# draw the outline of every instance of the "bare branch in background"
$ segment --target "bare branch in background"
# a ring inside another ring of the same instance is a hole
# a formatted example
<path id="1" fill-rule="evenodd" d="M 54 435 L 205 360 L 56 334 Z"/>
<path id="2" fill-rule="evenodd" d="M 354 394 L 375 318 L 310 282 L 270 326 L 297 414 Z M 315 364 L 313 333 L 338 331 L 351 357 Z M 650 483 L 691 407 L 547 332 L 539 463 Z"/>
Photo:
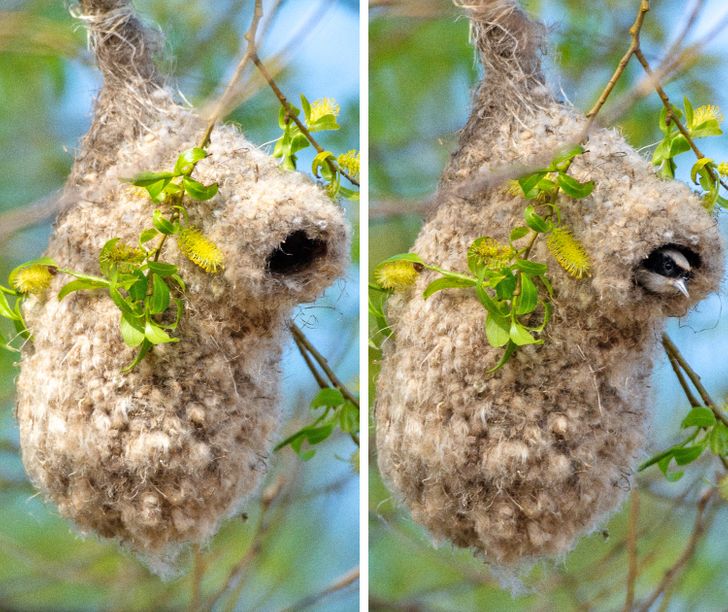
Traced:
<path id="1" fill-rule="evenodd" d="M 63 206 L 67 199 L 61 192 L 54 192 L 31 204 L 5 212 L 0 214 L 0 241 L 7 240 L 12 234 L 23 229 L 45 222 L 56 214 Z"/>
<path id="2" fill-rule="evenodd" d="M 358 566 L 347 572 L 327 587 L 319 592 L 301 599 L 289 607 L 285 608 L 283 612 L 290 612 L 299 611 L 312 606 L 328 596 L 349 586 L 354 583 L 359 579 L 360 571 Z"/>
<path id="3" fill-rule="evenodd" d="M 699 541 L 704 533 L 706 528 L 705 515 L 706 508 L 710 500 L 715 492 L 715 488 L 710 488 L 701 496 L 698 502 L 695 521 L 690 538 L 683 552 L 675 562 L 667 571 L 658 586 L 639 608 L 640 612 L 648 612 L 649 609 L 656 601 L 670 586 L 694 555 Z"/>

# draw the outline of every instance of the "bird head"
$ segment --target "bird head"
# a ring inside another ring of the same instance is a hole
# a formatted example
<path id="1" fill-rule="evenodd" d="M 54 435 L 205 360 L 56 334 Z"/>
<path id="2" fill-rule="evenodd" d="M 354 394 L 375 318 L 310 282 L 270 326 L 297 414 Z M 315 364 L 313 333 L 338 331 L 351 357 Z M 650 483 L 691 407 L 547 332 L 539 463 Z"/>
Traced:
<path id="1" fill-rule="evenodd" d="M 672 294 L 679 292 L 689 299 L 688 285 L 694 268 L 698 263 L 694 254 L 688 250 L 675 245 L 667 245 L 654 250 L 643 261 L 637 270 L 635 276 L 636 282 L 648 291 L 657 294 Z"/>

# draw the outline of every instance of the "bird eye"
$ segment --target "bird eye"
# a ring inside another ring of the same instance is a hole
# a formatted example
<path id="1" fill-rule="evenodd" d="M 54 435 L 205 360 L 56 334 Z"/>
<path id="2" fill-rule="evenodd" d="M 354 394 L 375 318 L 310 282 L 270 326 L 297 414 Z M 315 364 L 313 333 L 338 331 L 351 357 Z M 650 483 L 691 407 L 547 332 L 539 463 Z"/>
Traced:
<path id="1" fill-rule="evenodd" d="M 670 272 L 674 269 L 674 265 L 671 259 L 666 259 L 663 264 L 664 268 L 666 272 Z"/>

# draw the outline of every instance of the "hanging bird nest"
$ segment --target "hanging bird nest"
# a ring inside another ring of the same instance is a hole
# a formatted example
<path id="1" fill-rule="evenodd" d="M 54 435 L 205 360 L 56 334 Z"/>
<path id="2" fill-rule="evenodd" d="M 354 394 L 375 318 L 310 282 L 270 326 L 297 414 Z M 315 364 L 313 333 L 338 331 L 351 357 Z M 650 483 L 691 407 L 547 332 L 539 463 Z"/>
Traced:
<path id="1" fill-rule="evenodd" d="M 547 240 L 535 241 L 531 259 L 547 263 L 553 287 L 553 318 L 542 335 L 543 346 L 522 346 L 500 370 L 487 374 L 503 353 L 489 344 L 483 331 L 485 312 L 473 289 L 445 289 L 426 299 L 422 292 L 437 275 L 425 269 L 413 287 L 390 297 L 387 312 L 393 335 L 385 344 L 375 409 L 379 468 L 382 475 L 417 520 L 437 538 L 477 550 L 487 561 L 507 566 L 569 551 L 580 535 L 593 531 L 622 503 L 643 448 L 652 363 L 665 317 L 684 314 L 690 307 L 720 286 L 723 252 L 716 222 L 686 184 L 658 178 L 651 166 L 613 129 L 590 129 L 583 153 L 574 158 L 568 173 L 578 181 L 595 183 L 590 196 L 561 205 L 562 222 L 568 231 L 573 256 L 586 257 L 572 245 L 583 245 L 589 264 L 576 280 L 549 255 Z M 439 186 L 435 209 L 410 251 L 444 269 L 468 274 L 467 251 L 474 240 L 485 235 L 507 245 L 512 228 L 523 225 L 524 195 L 494 184 L 473 190 L 473 179 L 510 165 L 527 167 L 535 159 L 550 159 L 584 134 L 588 120 L 574 109 L 554 99 L 546 86 L 540 64 L 544 27 L 529 20 L 513 1 L 456 2 L 470 15 L 472 38 L 485 68 L 485 78 L 473 96 L 473 110 Z M 654 250 L 667 246 L 677 247 L 691 259 L 690 296 L 652 294 L 635 282 L 635 272 Z"/>
<path id="2" fill-rule="evenodd" d="M 121 371 L 134 355 L 119 336 L 119 308 L 102 292 L 77 292 L 59 301 L 56 296 L 64 281 L 57 274 L 47 294 L 27 298 L 24 314 L 32 336 L 23 353 L 17 388 L 17 411 L 24 464 L 32 482 L 84 531 L 115 539 L 147 559 L 156 571 L 164 571 L 185 543 L 205 543 L 217 530 L 221 520 L 238 512 L 264 475 L 279 417 L 279 363 L 285 326 L 294 305 L 315 299 L 346 268 L 348 235 L 341 209 L 317 186 L 300 174 L 283 170 L 232 126 L 219 126 L 213 130 L 206 157 L 196 165 L 196 180 L 220 185 L 216 197 L 189 206 L 189 224 L 197 233 L 166 243 L 165 259 L 176 266 L 186 282 L 185 313 L 177 330 L 179 344 L 160 344 L 128 374 Z M 154 206 L 145 192 L 122 181 L 143 171 L 170 169 L 180 152 L 196 145 L 205 129 L 205 122 L 191 111 L 176 104 L 153 64 L 158 38 L 141 24 L 128 0 L 83 0 L 75 13 L 88 28 L 90 44 L 105 78 L 96 104 L 93 123 L 79 150 L 65 193 L 69 205 L 57 220 L 46 254 L 69 268 L 98 275 L 100 250 L 113 236 L 132 246 L 149 224 Z M 195 250 L 198 260 L 186 258 L 185 248 Z M 207 267 L 198 258 L 210 257 Z"/>

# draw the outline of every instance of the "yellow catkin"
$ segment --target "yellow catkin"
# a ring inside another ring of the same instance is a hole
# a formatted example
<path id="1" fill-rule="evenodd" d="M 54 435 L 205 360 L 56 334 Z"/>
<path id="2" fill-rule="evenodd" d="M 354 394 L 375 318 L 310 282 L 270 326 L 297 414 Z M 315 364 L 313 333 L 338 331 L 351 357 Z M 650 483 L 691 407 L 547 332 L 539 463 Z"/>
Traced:
<path id="1" fill-rule="evenodd" d="M 523 197 L 523 191 L 521 186 L 518 180 L 512 179 L 505 183 L 502 189 L 504 194 L 514 197 Z"/>
<path id="2" fill-rule="evenodd" d="M 10 280 L 12 286 L 21 293 L 28 294 L 39 294 L 46 290 L 50 285 L 52 279 L 52 275 L 47 265 L 31 265 L 17 271 Z"/>
<path id="3" fill-rule="evenodd" d="M 190 260 L 208 273 L 217 273 L 223 266 L 223 254 L 214 242 L 210 240 L 198 229 L 194 227 L 185 227 L 180 232 L 177 238 L 178 245 L 182 253 Z"/>
<path id="4" fill-rule="evenodd" d="M 358 178 L 360 171 L 360 155 L 358 151 L 354 150 L 351 150 L 346 153 L 339 155 L 337 161 L 339 166 L 353 177 Z"/>
<path id="5" fill-rule="evenodd" d="M 694 110 L 693 119 L 693 125 L 697 127 L 708 121 L 714 120 L 721 124 L 723 118 L 720 109 L 714 105 L 703 105 Z"/>
<path id="6" fill-rule="evenodd" d="M 140 248 L 131 246 L 122 242 L 118 242 L 110 249 L 103 251 L 99 258 L 101 265 L 111 265 L 115 266 L 123 272 L 127 272 L 132 269 L 134 265 L 142 262 L 145 256 L 144 251 Z"/>
<path id="7" fill-rule="evenodd" d="M 568 229 L 564 228 L 555 228 L 547 237 L 547 246 L 552 255 L 563 269 L 571 276 L 577 279 L 581 279 L 589 275 L 591 266 L 587 252 L 581 243 L 571 235 Z"/>
<path id="8" fill-rule="evenodd" d="M 469 248 L 469 254 L 477 259 L 481 264 L 493 269 L 499 269 L 508 265 L 515 254 L 515 249 L 508 245 L 502 245 L 496 240 L 490 237 L 484 237 L 475 241 Z"/>
<path id="9" fill-rule="evenodd" d="M 728 162 L 721 162 L 717 167 L 718 171 L 721 176 L 728 177 Z"/>
<path id="10" fill-rule="evenodd" d="M 394 261 L 380 264 L 376 269 L 374 273 L 376 282 L 383 288 L 397 291 L 406 289 L 410 287 L 415 283 L 418 273 L 413 263 L 408 261 Z"/>
<path id="11" fill-rule="evenodd" d="M 311 109 L 309 121 L 310 123 L 314 123 L 324 116 L 329 115 L 339 116 L 340 111 L 340 107 L 333 98 L 324 98 L 314 101 L 311 105 Z"/>

